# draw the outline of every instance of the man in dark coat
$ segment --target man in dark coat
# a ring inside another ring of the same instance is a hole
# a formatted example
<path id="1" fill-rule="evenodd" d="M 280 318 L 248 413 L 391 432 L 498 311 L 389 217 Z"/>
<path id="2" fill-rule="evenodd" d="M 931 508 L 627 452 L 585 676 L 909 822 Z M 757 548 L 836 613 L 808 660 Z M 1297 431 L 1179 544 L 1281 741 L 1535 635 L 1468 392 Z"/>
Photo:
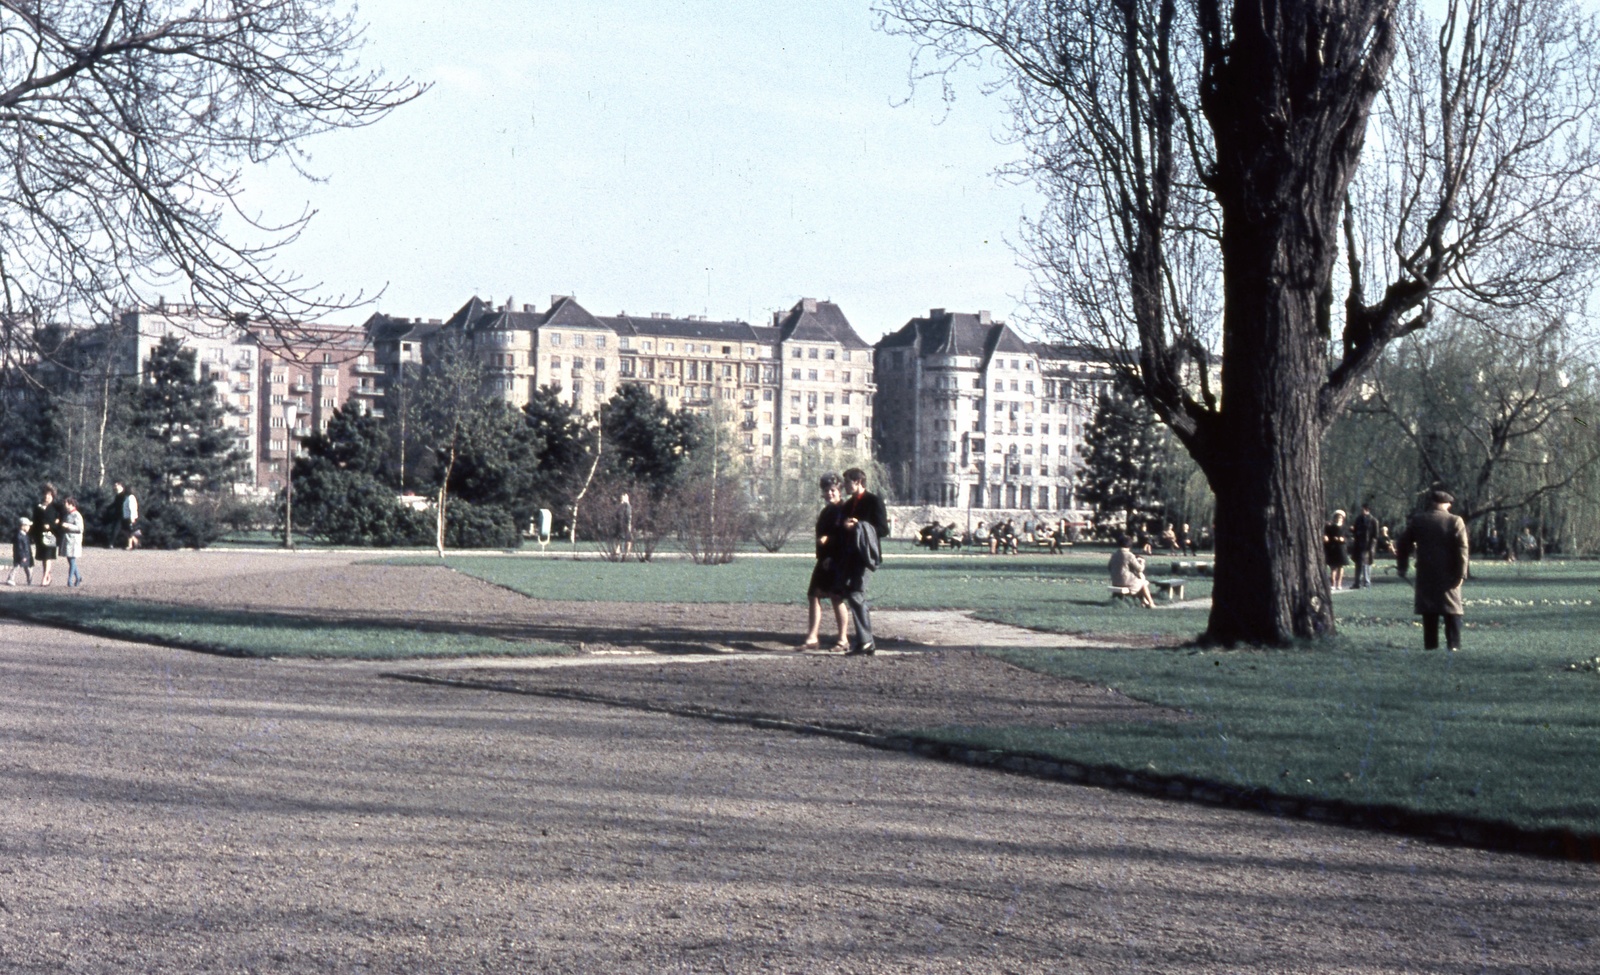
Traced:
<path id="1" fill-rule="evenodd" d="M 1447 645 L 1452 652 L 1460 649 L 1463 608 L 1461 587 L 1469 568 L 1469 537 L 1464 521 L 1448 511 L 1454 499 L 1449 493 L 1437 489 L 1429 494 L 1428 509 L 1415 515 L 1399 537 L 1397 547 L 1398 573 L 1405 578 L 1411 556 L 1415 554 L 1417 571 L 1415 583 L 1414 612 L 1422 616 L 1425 649 L 1437 649 L 1440 618 L 1444 620 Z"/>
<path id="2" fill-rule="evenodd" d="M 1370 588 L 1372 569 L 1377 551 L 1379 528 L 1377 520 L 1371 513 L 1369 502 L 1362 504 L 1360 513 L 1354 521 L 1351 531 L 1352 539 L 1352 553 L 1357 569 L 1356 588 Z"/>
<path id="3" fill-rule="evenodd" d="M 850 642 L 849 655 L 872 655 L 875 649 L 866 594 L 867 573 L 877 568 L 871 561 L 882 539 L 887 537 L 889 531 L 886 508 L 880 498 L 866 490 L 866 475 L 860 468 L 851 468 L 843 473 L 846 498 L 841 502 L 840 511 L 846 541 L 839 559 L 838 595 L 844 599 L 854 622 L 854 630 Z M 871 532 L 870 538 L 862 537 Z"/>

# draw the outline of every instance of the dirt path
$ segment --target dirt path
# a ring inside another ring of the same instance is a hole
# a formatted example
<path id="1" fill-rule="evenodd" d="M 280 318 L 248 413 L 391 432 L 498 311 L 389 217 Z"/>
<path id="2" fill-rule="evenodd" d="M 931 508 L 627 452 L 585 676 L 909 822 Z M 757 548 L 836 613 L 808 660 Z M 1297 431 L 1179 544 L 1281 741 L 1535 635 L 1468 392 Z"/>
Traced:
<path id="1" fill-rule="evenodd" d="M 996 774 L 821 739 L 525 696 L 431 687 L 377 678 L 369 668 L 217 658 L 0 622 L 0 971 L 14 973 L 815 972 L 928 973 L 1591 972 L 1600 881 L 1593 868 L 1407 842 L 1389 837 Z"/>

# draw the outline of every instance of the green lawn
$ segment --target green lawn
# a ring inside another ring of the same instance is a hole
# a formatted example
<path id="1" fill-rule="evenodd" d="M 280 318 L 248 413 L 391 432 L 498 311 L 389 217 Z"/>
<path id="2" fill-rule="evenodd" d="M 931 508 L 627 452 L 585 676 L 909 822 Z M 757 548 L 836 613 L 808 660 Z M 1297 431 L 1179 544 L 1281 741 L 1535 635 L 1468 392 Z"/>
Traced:
<path id="1" fill-rule="evenodd" d="M 15 618 L 68 627 L 100 635 L 223 654 L 250 657 L 383 660 L 434 657 L 491 656 L 542 656 L 574 653 L 574 649 L 563 644 L 508 641 L 475 634 L 432 631 L 367 622 L 333 623 L 273 614 L 219 610 L 34 591 L 0 598 L 0 612 Z"/>
<path id="2" fill-rule="evenodd" d="M 1600 833 L 1600 673 L 1566 668 L 1600 653 L 1600 564 L 1554 563 L 1480 564 L 1468 586 L 1464 653 L 1423 652 L 1409 587 L 1388 573 L 1370 590 L 1337 594 L 1341 636 L 1309 648 L 1224 651 L 1177 648 L 1056 651 L 996 648 L 993 652 L 1024 667 L 1117 687 L 1133 697 L 1186 710 L 1195 720 L 1179 723 L 1108 725 L 1059 732 L 1032 728 L 949 728 L 920 730 L 952 740 L 1054 755 L 1083 762 L 1195 776 L 1298 795 L 1382 803 L 1512 821 L 1526 827 L 1562 826 Z M 888 561 L 871 583 L 876 606 L 888 608 L 965 608 L 985 617 L 1041 629 L 1138 637 L 1197 634 L 1206 625 L 1204 608 L 1151 610 L 1107 603 L 1103 579 L 1105 551 L 1068 554 Z M 463 557 L 449 561 L 459 569 L 534 596 L 565 599 L 797 602 L 811 565 L 806 560 L 744 560 L 712 569 L 675 561 L 649 565 Z M 1204 580 L 1190 587 L 1190 598 L 1210 595 Z M 1163 575 L 1170 559 L 1157 559 L 1154 574 Z"/>
<path id="3" fill-rule="evenodd" d="M 1127 604 L 1109 605 L 1105 571 L 1110 552 L 1104 549 L 1079 550 L 1060 556 L 1025 554 L 1017 556 L 959 555 L 935 559 L 896 559 L 913 551 L 909 544 L 895 543 L 886 553 L 886 565 L 870 579 L 869 591 L 874 606 L 887 609 L 969 608 L 982 618 L 1047 629 L 1190 637 L 1205 629 L 1204 609 L 1177 609 L 1151 613 Z M 812 567 L 810 558 L 742 558 L 727 566 L 700 566 L 676 557 L 649 563 L 481 556 L 447 556 L 445 563 L 458 570 L 539 599 L 652 602 L 752 602 L 794 604 L 802 602 Z M 1192 579 L 1185 597 L 1192 599 L 1210 596 L 1210 580 Z M 1151 560 L 1155 575 L 1166 576 L 1171 558 Z M 438 559 L 395 559 L 406 564 L 438 564 Z"/>

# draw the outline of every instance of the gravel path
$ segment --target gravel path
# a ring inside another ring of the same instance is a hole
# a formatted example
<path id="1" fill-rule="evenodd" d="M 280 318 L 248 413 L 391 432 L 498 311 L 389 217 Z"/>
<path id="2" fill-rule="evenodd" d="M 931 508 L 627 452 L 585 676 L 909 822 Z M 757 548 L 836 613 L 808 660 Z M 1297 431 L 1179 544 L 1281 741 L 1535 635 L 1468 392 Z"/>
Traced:
<path id="1" fill-rule="evenodd" d="M 380 678 L 371 665 L 280 663 L 209 657 L 0 622 L 0 969 L 8 973 L 235 972 L 1349 972 L 1592 972 L 1599 883 L 1594 868 L 1422 844 L 1376 835 L 1014 777 L 806 737 L 518 695 L 429 687 Z"/>

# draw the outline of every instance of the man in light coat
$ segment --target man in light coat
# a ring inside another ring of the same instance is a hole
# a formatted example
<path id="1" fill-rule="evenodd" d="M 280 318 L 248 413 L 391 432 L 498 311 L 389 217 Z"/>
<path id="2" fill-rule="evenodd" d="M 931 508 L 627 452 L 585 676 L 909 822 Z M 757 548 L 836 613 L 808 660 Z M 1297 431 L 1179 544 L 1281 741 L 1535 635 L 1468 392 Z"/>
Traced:
<path id="1" fill-rule="evenodd" d="M 1450 651 L 1459 651 L 1461 644 L 1461 622 L 1464 610 L 1461 589 L 1469 568 L 1469 536 L 1463 519 L 1448 512 L 1454 498 L 1447 492 L 1436 489 L 1429 494 L 1427 509 L 1415 515 L 1399 537 L 1397 547 L 1398 573 L 1404 579 L 1413 553 L 1416 561 L 1414 612 L 1422 616 L 1425 649 L 1437 649 L 1439 624 L 1443 617 L 1447 645 Z"/>

